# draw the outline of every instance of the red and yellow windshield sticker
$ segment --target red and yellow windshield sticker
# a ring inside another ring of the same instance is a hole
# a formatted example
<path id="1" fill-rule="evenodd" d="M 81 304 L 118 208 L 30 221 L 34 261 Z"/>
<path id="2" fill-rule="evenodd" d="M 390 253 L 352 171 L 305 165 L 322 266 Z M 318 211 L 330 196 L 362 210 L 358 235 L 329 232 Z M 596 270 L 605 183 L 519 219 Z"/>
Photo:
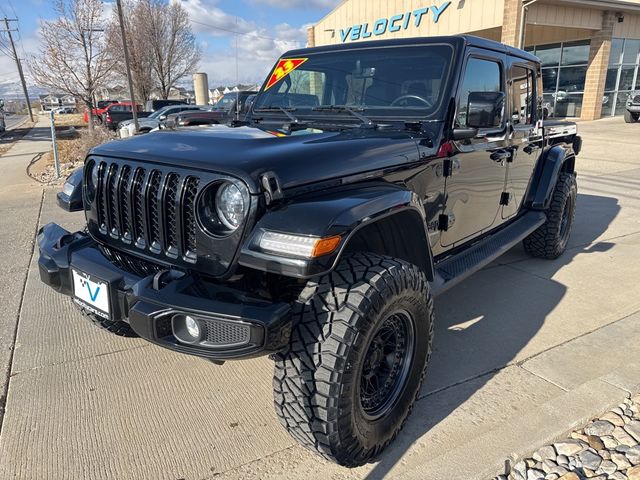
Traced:
<path id="1" fill-rule="evenodd" d="M 268 90 L 271 87 L 277 83 L 288 75 L 309 59 L 307 58 L 293 58 L 289 59 L 280 59 L 266 85 L 264 91 Z"/>

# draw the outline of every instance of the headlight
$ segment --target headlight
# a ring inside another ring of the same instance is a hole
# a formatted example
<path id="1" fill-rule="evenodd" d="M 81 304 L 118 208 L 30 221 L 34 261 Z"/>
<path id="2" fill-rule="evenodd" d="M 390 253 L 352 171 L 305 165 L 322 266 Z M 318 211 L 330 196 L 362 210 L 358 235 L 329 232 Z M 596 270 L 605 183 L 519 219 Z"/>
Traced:
<path id="1" fill-rule="evenodd" d="M 248 190 L 244 184 L 238 181 L 222 181 L 208 186 L 202 193 L 198 201 L 198 217 L 202 226 L 205 231 L 214 236 L 223 236 L 231 234 L 239 228 L 245 220 L 248 211 L 250 200 L 250 195 Z"/>
<path id="2" fill-rule="evenodd" d="M 218 189 L 216 197 L 216 208 L 220 219 L 225 226 L 231 230 L 236 230 L 241 224 L 245 216 L 246 207 L 242 192 L 236 184 L 232 183 L 227 183 Z"/>

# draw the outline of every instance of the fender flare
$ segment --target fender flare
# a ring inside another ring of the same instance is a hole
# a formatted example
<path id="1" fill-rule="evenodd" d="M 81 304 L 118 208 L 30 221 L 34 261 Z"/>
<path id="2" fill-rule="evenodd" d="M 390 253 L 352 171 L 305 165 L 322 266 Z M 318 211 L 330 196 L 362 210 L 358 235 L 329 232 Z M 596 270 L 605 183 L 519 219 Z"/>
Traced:
<path id="1" fill-rule="evenodd" d="M 539 166 L 534 176 L 529 200 L 532 209 L 537 210 L 547 210 L 552 199 L 554 189 L 561 172 L 566 171 L 573 174 L 575 167 L 575 153 L 570 145 L 556 145 L 547 149 L 543 152 L 542 157 L 538 162 Z"/>
<path id="2" fill-rule="evenodd" d="M 305 279 L 330 273 L 337 265 L 353 237 L 364 228 L 396 215 L 407 215 L 422 234 L 425 247 L 422 252 L 424 256 L 421 267 L 431 281 L 434 274 L 433 256 L 431 252 L 424 208 L 414 193 L 402 187 L 390 184 L 376 183 L 354 187 L 337 189 L 329 193 L 309 195 L 285 202 L 265 214 L 258 222 L 242 247 L 239 258 L 239 264 L 249 268 L 290 277 Z M 265 230 L 295 235 L 310 236 L 322 238 L 337 235 L 342 237 L 339 246 L 333 253 L 313 259 L 306 259 L 282 256 L 261 251 L 258 246 L 261 234 Z"/>

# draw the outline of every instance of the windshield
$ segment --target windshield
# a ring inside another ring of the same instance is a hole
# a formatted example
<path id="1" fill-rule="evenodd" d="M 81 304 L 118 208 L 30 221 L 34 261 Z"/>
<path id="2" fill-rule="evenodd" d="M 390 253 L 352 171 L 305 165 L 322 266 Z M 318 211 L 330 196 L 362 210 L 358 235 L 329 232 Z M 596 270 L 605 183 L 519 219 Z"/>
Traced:
<path id="1" fill-rule="evenodd" d="M 297 116 L 312 111 L 313 107 L 330 106 L 345 106 L 367 111 L 369 115 L 402 117 L 409 116 L 425 117 L 435 112 L 440 105 L 448 75 L 453 50 L 450 45 L 430 45 L 356 49 L 312 54 L 307 57 L 280 59 L 254 103 L 254 110 L 282 107 L 297 109 Z"/>

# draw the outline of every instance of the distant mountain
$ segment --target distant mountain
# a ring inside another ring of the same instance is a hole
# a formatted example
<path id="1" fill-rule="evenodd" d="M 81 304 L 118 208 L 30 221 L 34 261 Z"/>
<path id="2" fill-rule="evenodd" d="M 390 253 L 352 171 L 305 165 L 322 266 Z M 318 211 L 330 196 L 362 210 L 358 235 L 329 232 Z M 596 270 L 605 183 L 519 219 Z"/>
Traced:
<path id="1" fill-rule="evenodd" d="M 20 82 L 4 80 L 6 81 L 0 81 L 0 98 L 7 100 L 18 99 L 23 99 L 24 97 L 23 91 Z M 31 101 L 38 100 L 39 95 L 48 93 L 46 90 L 36 86 L 28 84 L 28 91 Z"/>

